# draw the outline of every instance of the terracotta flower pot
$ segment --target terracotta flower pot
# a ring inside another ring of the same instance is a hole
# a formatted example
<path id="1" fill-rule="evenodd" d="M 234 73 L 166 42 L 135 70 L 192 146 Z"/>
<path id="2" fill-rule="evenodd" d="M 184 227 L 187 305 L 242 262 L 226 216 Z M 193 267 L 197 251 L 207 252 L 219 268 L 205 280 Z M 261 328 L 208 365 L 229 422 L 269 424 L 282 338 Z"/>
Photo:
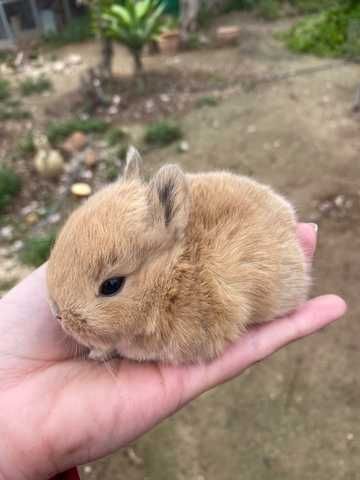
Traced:
<path id="1" fill-rule="evenodd" d="M 166 54 L 174 54 L 179 50 L 180 44 L 180 33 L 177 29 L 172 31 L 167 31 L 161 34 L 158 40 L 158 44 L 160 52 Z"/>
<path id="2" fill-rule="evenodd" d="M 236 26 L 225 26 L 217 28 L 216 32 L 216 36 L 217 42 L 220 46 L 235 44 L 238 40 L 240 32 L 240 27 Z"/>

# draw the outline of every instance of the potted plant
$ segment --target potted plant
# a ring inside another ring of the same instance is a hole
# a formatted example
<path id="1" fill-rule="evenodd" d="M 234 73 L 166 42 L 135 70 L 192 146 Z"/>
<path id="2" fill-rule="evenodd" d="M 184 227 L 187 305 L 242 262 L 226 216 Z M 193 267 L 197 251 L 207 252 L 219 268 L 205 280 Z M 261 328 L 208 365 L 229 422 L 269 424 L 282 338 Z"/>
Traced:
<path id="1" fill-rule="evenodd" d="M 157 40 L 158 46 L 161 53 L 168 54 L 175 54 L 179 50 L 181 38 L 179 27 L 177 19 L 173 17 L 167 18 L 162 32 L 159 36 Z"/>

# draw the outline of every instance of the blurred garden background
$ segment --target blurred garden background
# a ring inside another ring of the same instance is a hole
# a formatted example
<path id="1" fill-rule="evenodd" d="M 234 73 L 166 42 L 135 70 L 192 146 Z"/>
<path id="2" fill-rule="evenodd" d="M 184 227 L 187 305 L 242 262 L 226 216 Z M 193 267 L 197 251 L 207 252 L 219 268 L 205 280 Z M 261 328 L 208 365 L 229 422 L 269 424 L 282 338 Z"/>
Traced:
<path id="1" fill-rule="evenodd" d="M 318 335 L 291 346 L 226 385 L 211 391 L 135 443 L 106 459 L 81 468 L 82 479 L 94 480 L 282 480 L 358 480 L 360 467 L 359 377 L 360 353 L 359 341 L 360 161 L 360 3 L 356 0 L 231 0 L 227 1 L 89 0 L 81 4 L 70 1 L 0 0 L 0 295 L 46 260 L 59 228 L 70 212 L 105 184 L 120 176 L 128 144 L 134 144 L 143 154 L 147 176 L 166 161 L 180 164 L 187 171 L 227 169 L 271 184 L 295 203 L 301 220 L 319 223 L 319 243 L 315 259 L 313 295 L 334 292 L 343 295 L 351 307 L 345 319 Z"/>

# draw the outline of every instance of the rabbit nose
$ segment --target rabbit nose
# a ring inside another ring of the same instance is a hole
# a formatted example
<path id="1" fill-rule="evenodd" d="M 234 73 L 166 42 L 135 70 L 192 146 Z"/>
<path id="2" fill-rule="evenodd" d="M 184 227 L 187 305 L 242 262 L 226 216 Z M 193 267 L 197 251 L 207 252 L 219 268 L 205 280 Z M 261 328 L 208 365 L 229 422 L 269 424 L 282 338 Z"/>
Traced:
<path id="1" fill-rule="evenodd" d="M 57 320 L 62 321 L 62 316 L 58 314 L 56 314 L 56 318 Z"/>

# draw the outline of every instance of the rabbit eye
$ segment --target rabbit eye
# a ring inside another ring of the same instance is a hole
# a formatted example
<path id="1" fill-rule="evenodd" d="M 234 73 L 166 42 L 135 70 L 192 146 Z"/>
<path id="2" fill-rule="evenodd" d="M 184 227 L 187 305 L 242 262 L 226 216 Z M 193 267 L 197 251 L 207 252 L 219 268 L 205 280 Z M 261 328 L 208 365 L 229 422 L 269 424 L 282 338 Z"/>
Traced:
<path id="1" fill-rule="evenodd" d="M 105 296 L 112 296 L 118 293 L 122 288 L 125 282 L 125 277 L 113 277 L 111 278 L 106 280 L 101 284 L 100 289 L 100 295 Z"/>

